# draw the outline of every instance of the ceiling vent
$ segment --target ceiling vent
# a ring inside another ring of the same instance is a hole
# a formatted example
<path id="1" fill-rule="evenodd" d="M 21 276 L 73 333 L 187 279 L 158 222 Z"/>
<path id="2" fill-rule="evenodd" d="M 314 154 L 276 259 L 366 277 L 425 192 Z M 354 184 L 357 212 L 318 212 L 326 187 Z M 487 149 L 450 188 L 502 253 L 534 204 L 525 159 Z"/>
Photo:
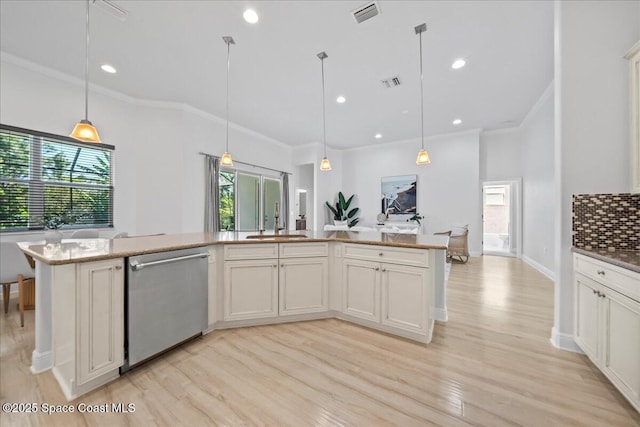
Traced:
<path id="1" fill-rule="evenodd" d="M 107 12 L 121 21 L 126 21 L 128 15 L 128 11 L 110 0 L 93 0 L 94 4 Z"/>
<path id="2" fill-rule="evenodd" d="M 386 88 L 391 88 L 396 87 L 401 85 L 401 82 L 398 76 L 394 77 L 392 77 L 381 81 L 382 85 Z"/>
<path id="3" fill-rule="evenodd" d="M 381 13 L 380 9 L 377 3 L 377 1 L 373 1 L 366 4 L 356 9 L 352 13 L 357 23 L 361 23 Z"/>

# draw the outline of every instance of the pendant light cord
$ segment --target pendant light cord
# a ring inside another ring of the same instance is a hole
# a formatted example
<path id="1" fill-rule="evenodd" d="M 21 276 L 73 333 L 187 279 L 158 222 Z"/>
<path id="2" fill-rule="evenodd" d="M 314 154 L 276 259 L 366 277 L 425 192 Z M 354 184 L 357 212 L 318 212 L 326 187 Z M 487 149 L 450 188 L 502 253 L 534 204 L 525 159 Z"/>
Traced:
<path id="1" fill-rule="evenodd" d="M 89 14 L 90 7 L 89 0 L 87 0 L 86 3 L 86 53 L 85 58 L 86 56 L 85 67 L 85 120 L 88 121 L 88 93 L 89 89 L 88 85 L 89 77 L 89 52 L 90 32 L 89 27 L 90 23 Z"/>
<path id="2" fill-rule="evenodd" d="M 423 70 L 422 47 L 422 31 L 419 35 L 420 59 L 420 74 L 421 96 L 421 147 L 424 151 L 424 102 L 423 79 Z"/>
<path id="3" fill-rule="evenodd" d="M 322 91 L 323 113 L 323 137 L 324 153 L 324 157 L 326 157 L 326 125 L 325 104 L 325 89 L 324 68 L 324 58 L 321 58 L 322 80 Z"/>
<path id="4" fill-rule="evenodd" d="M 230 62 L 230 45 L 231 43 L 229 39 L 227 42 L 228 53 L 227 51 L 227 68 L 226 91 L 226 150 L 225 150 L 228 154 L 229 125 L 229 84 Z"/>

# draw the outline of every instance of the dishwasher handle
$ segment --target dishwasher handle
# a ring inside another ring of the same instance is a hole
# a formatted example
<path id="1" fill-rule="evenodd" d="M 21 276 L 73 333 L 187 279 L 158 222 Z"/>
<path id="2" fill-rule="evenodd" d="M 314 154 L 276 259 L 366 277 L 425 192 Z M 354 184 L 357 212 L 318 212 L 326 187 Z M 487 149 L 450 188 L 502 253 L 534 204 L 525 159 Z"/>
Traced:
<path id="1" fill-rule="evenodd" d="M 149 262 L 143 263 L 139 263 L 135 261 L 130 261 L 130 266 L 133 271 L 138 271 L 148 267 L 170 263 L 175 262 L 198 258 L 203 258 L 208 257 L 208 253 L 201 253 L 197 254 L 190 255 L 177 257 L 164 259 L 156 261 Z"/>

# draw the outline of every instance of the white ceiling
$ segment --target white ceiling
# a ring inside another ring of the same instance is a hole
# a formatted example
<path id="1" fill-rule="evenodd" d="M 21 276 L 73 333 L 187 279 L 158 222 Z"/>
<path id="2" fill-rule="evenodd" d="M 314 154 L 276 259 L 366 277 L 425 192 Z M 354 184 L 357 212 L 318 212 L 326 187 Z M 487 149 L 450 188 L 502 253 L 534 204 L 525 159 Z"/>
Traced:
<path id="1" fill-rule="evenodd" d="M 380 1 L 381 14 L 359 25 L 350 13 L 366 1 L 114 1 L 129 12 L 124 22 L 92 3 L 91 8 L 90 82 L 141 99 L 184 103 L 225 118 L 226 46 L 221 37 L 230 34 L 237 43 L 231 46 L 230 121 L 293 146 L 322 140 L 322 104 L 320 51 L 326 51 L 327 144 L 332 147 L 348 148 L 420 137 L 419 39 L 413 28 L 425 21 L 429 29 L 423 35 L 425 136 L 479 128 L 494 129 L 517 126 L 553 79 L 553 4 L 549 1 Z M 4 52 L 83 79 L 85 5 L 84 1 L 26 1 L 0 0 L 0 49 Z M 246 23 L 241 16 L 245 7 L 255 8 L 261 19 L 256 25 Z M 380 80 L 398 75 L 403 85 L 392 89 L 384 88 Z M 110 76 L 98 69 L 104 62 L 116 66 L 118 73 Z M 460 57 L 467 59 L 467 66 L 460 70 L 451 70 L 451 62 Z M 348 102 L 339 105 L 334 101 L 340 93 Z M 464 120 L 460 126 L 451 125 L 454 117 Z M 380 132 L 384 138 L 373 139 Z"/>

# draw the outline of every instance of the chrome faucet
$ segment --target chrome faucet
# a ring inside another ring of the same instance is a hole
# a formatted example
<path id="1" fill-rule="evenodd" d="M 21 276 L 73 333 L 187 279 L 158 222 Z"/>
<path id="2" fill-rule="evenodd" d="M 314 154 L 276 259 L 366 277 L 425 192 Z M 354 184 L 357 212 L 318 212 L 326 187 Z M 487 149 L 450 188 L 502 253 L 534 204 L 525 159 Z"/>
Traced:
<path id="1" fill-rule="evenodd" d="M 278 202 L 275 202 L 274 217 L 274 234 L 277 235 L 279 234 L 279 206 Z"/>

